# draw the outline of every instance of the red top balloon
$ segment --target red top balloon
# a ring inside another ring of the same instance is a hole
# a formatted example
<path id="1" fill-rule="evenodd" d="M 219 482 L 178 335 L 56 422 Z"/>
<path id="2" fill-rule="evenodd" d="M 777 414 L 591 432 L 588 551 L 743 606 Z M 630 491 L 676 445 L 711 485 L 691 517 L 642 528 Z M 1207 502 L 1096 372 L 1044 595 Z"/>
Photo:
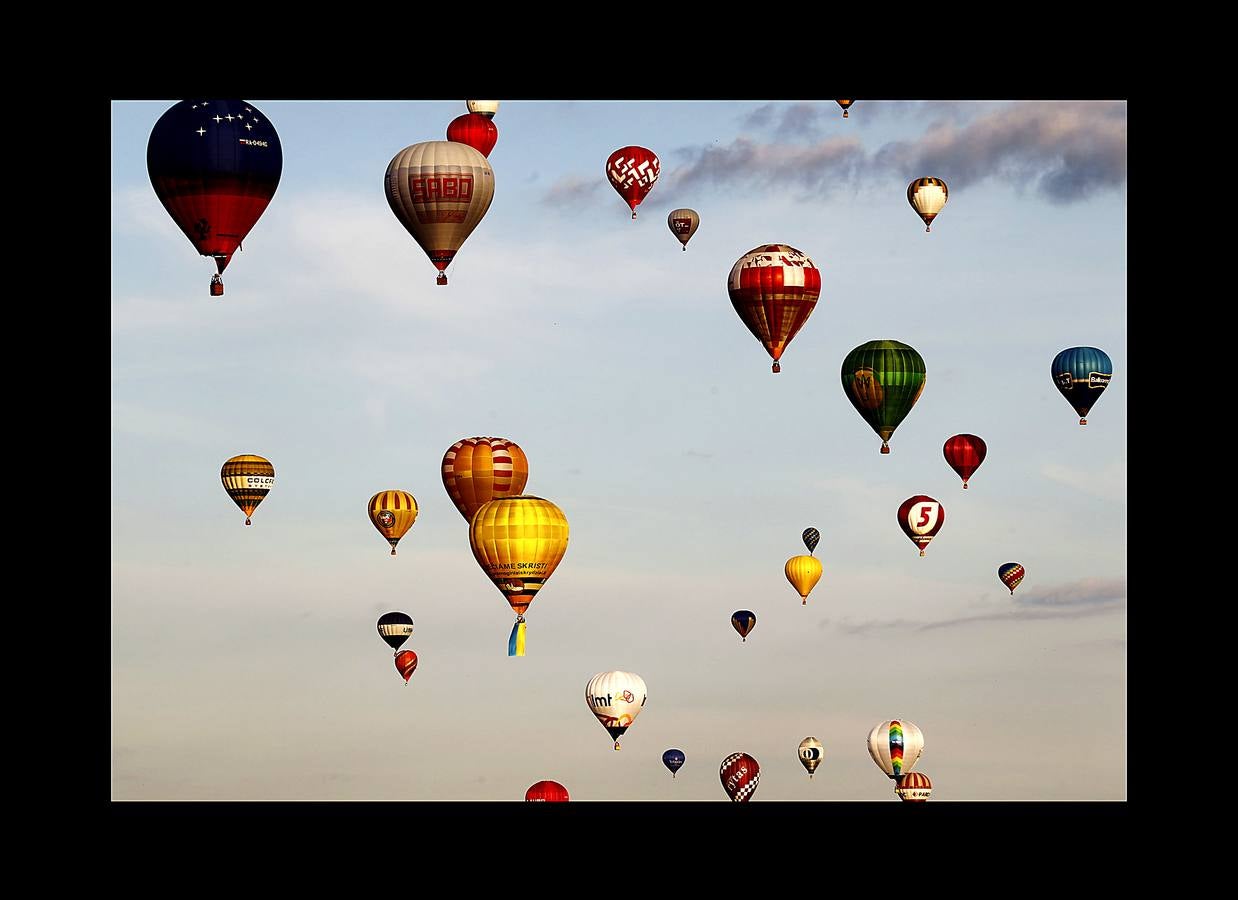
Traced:
<path id="1" fill-rule="evenodd" d="M 738 752 L 730 755 L 723 760 L 720 770 L 720 779 L 723 787 L 733 802 L 748 802 L 758 786 L 760 767 L 756 760 L 746 753 Z"/>
<path id="2" fill-rule="evenodd" d="M 660 171 L 660 162 L 656 154 L 645 148 L 637 146 L 627 146 L 615 151 L 607 160 L 606 173 L 611 184 L 632 210 L 632 218 L 636 219 L 636 208 L 647 195 L 658 178 Z"/>
<path id="3" fill-rule="evenodd" d="M 946 462 L 963 478 L 963 488 L 967 490 L 968 480 L 984 460 L 987 452 L 987 446 L 981 437 L 970 434 L 955 434 L 944 443 L 943 451 Z"/>
<path id="4" fill-rule="evenodd" d="M 417 655 L 411 650 L 403 650 L 395 655 L 395 665 L 400 674 L 404 679 L 406 685 L 417 667 L 418 663 Z"/>
<path id="5" fill-rule="evenodd" d="M 532 785 L 526 792 L 525 798 L 526 802 L 568 802 L 570 798 L 567 789 L 556 781 L 543 780 Z"/>
<path id="6" fill-rule="evenodd" d="M 491 118 L 475 113 L 469 113 L 458 117 L 449 124 L 446 135 L 448 140 L 469 145 L 487 158 L 497 142 L 497 129 Z"/>
<path id="7" fill-rule="evenodd" d="M 898 520 L 902 529 L 920 550 L 920 557 L 925 555 L 925 548 L 940 529 L 945 517 L 944 509 L 938 501 L 925 495 L 916 495 L 904 501 L 898 511 Z"/>

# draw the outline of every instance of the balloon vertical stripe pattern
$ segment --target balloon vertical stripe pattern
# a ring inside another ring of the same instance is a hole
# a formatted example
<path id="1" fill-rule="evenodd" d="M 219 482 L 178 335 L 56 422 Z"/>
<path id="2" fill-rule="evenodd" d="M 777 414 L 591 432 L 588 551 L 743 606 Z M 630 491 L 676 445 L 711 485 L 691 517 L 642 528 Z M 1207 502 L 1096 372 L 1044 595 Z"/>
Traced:
<path id="1" fill-rule="evenodd" d="M 442 479 L 450 497 L 466 521 L 471 521 L 472 516 L 483 503 L 504 497 L 520 495 L 526 486 L 529 472 L 527 456 L 517 444 L 506 439 L 491 437 L 473 437 L 458 441 L 447 450 L 442 461 Z"/>
<path id="2" fill-rule="evenodd" d="M 948 187 L 943 180 L 933 177 L 924 177 L 913 180 L 907 188 L 907 199 L 911 206 L 926 224 L 926 232 L 931 231 L 931 223 L 947 202 L 948 196 Z"/>
<path id="3" fill-rule="evenodd" d="M 841 375 L 843 388 L 853 406 L 882 440 L 881 454 L 889 454 L 888 441 L 923 393 L 926 381 L 926 367 L 923 359 L 913 347 L 895 340 L 873 340 L 854 348 L 843 361 Z"/>
<path id="4" fill-rule="evenodd" d="M 1093 347 L 1074 347 L 1061 351 L 1055 358 L 1050 369 L 1054 382 L 1059 391 L 1080 416 L 1080 425 L 1086 425 L 1088 413 L 1110 382 L 1113 372 L 1113 363 L 1104 351 Z"/>
<path id="5" fill-rule="evenodd" d="M 668 214 L 668 227 L 683 246 L 682 250 L 686 251 L 687 244 L 698 228 L 700 221 L 699 216 L 696 211 L 688 208 L 677 208 Z"/>
<path id="6" fill-rule="evenodd" d="M 957 434 L 947 439 L 943 447 L 943 455 L 947 462 L 963 480 L 963 488 L 967 489 L 969 479 L 984 460 L 987 454 L 987 445 L 980 437 L 970 434 Z"/>
<path id="7" fill-rule="evenodd" d="M 784 573 L 789 582 L 802 598 L 802 605 L 806 605 L 806 598 L 819 581 L 823 571 L 822 563 L 815 556 L 807 555 L 798 555 L 788 559 L 784 567 Z"/>
<path id="8" fill-rule="evenodd" d="M 396 555 L 396 546 L 415 522 L 418 514 L 418 508 L 414 497 L 406 491 L 392 489 L 378 492 L 370 500 L 368 506 L 369 518 L 374 526 L 390 544 L 392 557 Z"/>
<path id="9" fill-rule="evenodd" d="M 228 495 L 246 516 L 245 524 L 250 526 L 252 513 L 274 486 L 275 478 L 275 470 L 270 461 L 260 456 L 251 454 L 243 454 L 227 459 L 221 469 L 221 481 Z"/>
<path id="10" fill-rule="evenodd" d="M 928 776 L 914 772 L 900 776 L 896 781 L 895 793 L 905 802 L 927 802 L 932 790 L 932 783 Z"/>
<path id="11" fill-rule="evenodd" d="M 904 720 L 888 720 L 877 725 L 871 730 L 868 739 L 868 749 L 874 761 L 888 777 L 895 779 L 913 768 L 921 755 L 924 743 L 923 736 L 918 727 Z"/>
<path id="12" fill-rule="evenodd" d="M 820 271 L 806 254 L 788 245 L 768 244 L 753 249 L 738 259 L 728 277 L 728 292 L 734 309 L 747 328 L 761 343 L 773 360 L 772 372 L 779 372 L 781 368 L 779 361 L 791 341 L 805 324 L 815 308 L 821 291 Z"/>
<path id="13" fill-rule="evenodd" d="M 392 649 L 398 651 L 413 633 L 414 625 L 412 618 L 403 612 L 393 611 L 382 615 L 377 621 L 377 629 L 380 636 Z"/>

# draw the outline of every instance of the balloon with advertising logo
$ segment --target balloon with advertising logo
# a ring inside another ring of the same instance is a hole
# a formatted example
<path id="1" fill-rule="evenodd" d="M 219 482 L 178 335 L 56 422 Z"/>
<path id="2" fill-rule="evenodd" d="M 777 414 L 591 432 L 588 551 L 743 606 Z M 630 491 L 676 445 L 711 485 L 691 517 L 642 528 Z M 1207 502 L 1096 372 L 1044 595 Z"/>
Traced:
<path id="1" fill-rule="evenodd" d="M 1080 425 L 1086 425 L 1088 412 L 1097 401 L 1110 382 L 1113 372 L 1112 361 L 1105 352 L 1097 348 L 1081 346 L 1065 349 L 1056 356 L 1051 367 L 1051 373 L 1055 384 L 1061 394 L 1080 416 Z"/>
<path id="2" fill-rule="evenodd" d="M 773 359 L 772 372 L 781 372 L 780 359 L 791 341 L 805 324 L 815 308 L 821 291 L 821 272 L 806 254 L 786 244 L 767 244 L 752 249 L 737 260 L 728 277 L 728 293 L 736 314 Z"/>
<path id="3" fill-rule="evenodd" d="M 725 791 L 733 802 L 748 802 L 758 786 L 760 769 L 756 759 L 746 753 L 736 752 L 723 759 L 720 769 L 720 780 Z"/>
<path id="4" fill-rule="evenodd" d="M 923 359 L 913 347 L 895 340 L 873 340 L 854 348 L 843 361 L 841 372 L 842 385 L 851 404 L 882 440 L 881 454 L 890 454 L 888 441 L 923 393 L 926 379 L 926 367 Z"/>
<path id="5" fill-rule="evenodd" d="M 819 542 L 820 538 L 820 531 L 814 527 L 808 527 L 802 534 L 802 539 L 810 554 L 815 553 L 815 549 Z"/>
<path id="6" fill-rule="evenodd" d="M 621 750 L 619 739 L 631 725 L 642 709 L 647 698 L 646 684 L 638 674 L 618 670 L 595 674 L 589 680 L 585 689 L 586 703 L 601 725 L 607 730 L 614 742 L 614 750 Z"/>
<path id="7" fill-rule="evenodd" d="M 409 680 L 416 669 L 418 664 L 418 657 L 412 650 L 402 650 L 396 654 L 394 660 L 397 670 L 404 680 L 406 687 Z"/>
<path id="8" fill-rule="evenodd" d="M 569 536 L 569 524 L 562 510 L 552 502 L 538 497 L 523 495 L 489 501 L 478 508 L 470 524 L 470 542 L 475 559 L 509 603 L 517 618 L 509 637 L 508 656 L 525 656 L 526 628 L 524 614 L 566 553 Z"/>
<path id="9" fill-rule="evenodd" d="M 798 555 L 789 559 L 784 566 L 784 574 L 792 586 L 802 598 L 802 605 L 806 605 L 807 596 L 817 584 L 822 576 L 823 569 L 821 561 L 814 556 L 808 555 Z"/>
<path id="10" fill-rule="evenodd" d="M 260 456 L 252 454 L 243 454 L 227 459 L 221 469 L 221 481 L 227 494 L 246 516 L 245 526 L 251 525 L 251 515 L 273 487 L 275 478 L 275 470 L 270 461 Z"/>
<path id="11" fill-rule="evenodd" d="M 868 737 L 868 749 L 874 761 L 889 778 L 895 779 L 913 769 L 923 750 L 924 738 L 919 728 L 912 723 L 902 720 L 888 720 L 873 727 Z"/>
<path id="12" fill-rule="evenodd" d="M 217 270 L 210 283 L 211 296 L 223 296 L 222 273 L 271 201 L 282 174 L 282 151 L 279 137 L 270 121 L 257 108 L 243 100 L 218 99 L 181 101 L 164 112 L 151 131 L 147 149 L 148 176 L 161 203 L 200 255 L 214 259 Z"/>
<path id="13" fill-rule="evenodd" d="M 373 525 L 388 542 L 391 548 L 390 555 L 395 556 L 397 544 L 412 526 L 417 518 L 418 508 L 414 497 L 406 491 L 391 489 L 376 493 L 370 500 L 368 506 L 368 515 Z"/>
<path id="14" fill-rule="evenodd" d="M 466 107 L 468 112 L 478 114 L 488 118 L 493 118 L 499 109 L 500 101 L 496 100 L 466 100 Z"/>
<path id="15" fill-rule="evenodd" d="M 399 611 L 384 613 L 378 620 L 377 629 L 380 636 L 393 650 L 398 651 L 413 633 L 414 627 L 413 619 L 407 614 Z"/>
<path id="16" fill-rule="evenodd" d="M 948 196 L 948 187 L 943 180 L 933 177 L 924 177 L 912 180 L 907 189 L 907 200 L 926 225 L 926 232 L 931 232 L 931 223 L 947 202 Z"/>
<path id="17" fill-rule="evenodd" d="M 441 470 L 443 483 L 453 503 L 467 522 L 471 522 L 473 516 L 482 505 L 490 500 L 522 494 L 527 483 L 529 472 L 528 460 L 523 450 L 513 441 L 497 437 L 473 437 L 459 440 L 448 449 L 443 457 Z"/>
<path id="18" fill-rule="evenodd" d="M 467 144 L 451 141 L 429 141 L 411 145 L 398 152 L 389 163 L 384 180 L 385 194 L 391 210 L 439 271 L 437 281 L 438 285 L 447 285 L 446 268 L 485 215 L 493 200 L 495 181 L 493 170 L 483 155 Z"/>
<path id="19" fill-rule="evenodd" d="M 682 750 L 676 749 L 667 749 L 662 756 L 662 763 L 671 771 L 673 779 L 680 768 L 684 765 L 686 758 Z"/>
<path id="20" fill-rule="evenodd" d="M 606 165 L 606 174 L 611 185 L 632 210 L 632 219 L 636 219 L 636 208 L 649 193 L 660 174 L 660 159 L 650 150 L 637 146 L 625 146 L 613 152 L 608 159 Z"/>
<path id="21" fill-rule="evenodd" d="M 734 612 L 731 618 L 731 623 L 736 632 L 740 635 L 743 642 L 746 642 L 746 635 L 752 631 L 756 623 L 756 618 L 755 614 L 747 610 L 739 610 Z"/>
<path id="22" fill-rule="evenodd" d="M 895 782 L 895 793 L 905 802 L 927 802 L 932 790 L 932 783 L 928 776 L 921 773 L 912 772 L 901 776 Z"/>
<path id="23" fill-rule="evenodd" d="M 798 752 L 799 760 L 808 772 L 811 779 L 815 770 L 823 759 L 824 745 L 816 738 L 811 736 L 805 738 L 799 745 Z"/>
<path id="24" fill-rule="evenodd" d="M 487 158 L 497 142 L 498 135 L 497 128 L 491 118 L 473 112 L 458 117 L 449 124 L 446 134 L 448 140 L 466 144 L 474 148 Z"/>
<path id="25" fill-rule="evenodd" d="M 849 107 L 854 104 L 855 100 L 853 99 L 839 99 L 835 101 L 843 109 L 843 118 L 849 118 Z"/>
<path id="26" fill-rule="evenodd" d="M 984 460 L 987 454 L 987 445 L 980 437 L 970 434 L 957 434 L 947 439 L 943 447 L 943 454 L 948 464 L 962 478 L 964 490 L 968 488 L 968 480 Z"/>
<path id="27" fill-rule="evenodd" d="M 570 798 L 567 789 L 557 781 L 543 780 L 534 784 L 527 789 L 525 797 L 526 802 L 568 802 Z"/>
<path id="28" fill-rule="evenodd" d="M 998 575 L 1000 580 L 1010 591 L 1011 595 L 1024 578 L 1025 574 L 1025 570 L 1023 566 L 1016 562 L 1008 562 L 998 567 Z"/>
<path id="29" fill-rule="evenodd" d="M 677 239 L 682 243 L 682 250 L 686 251 L 687 244 L 699 227 L 700 219 L 697 211 L 687 208 L 680 208 L 671 211 L 668 215 L 668 226 Z"/>
<path id="30" fill-rule="evenodd" d="M 897 515 L 899 525 L 912 542 L 919 548 L 919 556 L 925 556 L 925 549 L 944 523 L 944 509 L 938 501 L 926 495 L 915 495 L 901 503 Z"/>

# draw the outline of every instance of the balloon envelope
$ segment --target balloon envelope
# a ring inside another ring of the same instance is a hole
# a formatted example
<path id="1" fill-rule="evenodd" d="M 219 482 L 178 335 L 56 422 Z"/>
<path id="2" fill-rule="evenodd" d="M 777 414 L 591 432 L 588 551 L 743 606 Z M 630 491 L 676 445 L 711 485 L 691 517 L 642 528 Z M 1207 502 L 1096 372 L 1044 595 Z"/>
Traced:
<path id="1" fill-rule="evenodd" d="M 804 606 L 808 595 L 820 580 L 823 570 L 821 561 L 814 556 L 797 555 L 789 559 L 784 566 L 784 572 L 788 580 L 801 597 Z"/>
<path id="2" fill-rule="evenodd" d="M 732 614 L 731 623 L 733 627 L 740 635 L 746 642 L 746 636 L 755 626 L 756 622 L 756 618 L 755 614 L 747 610 L 740 610 Z"/>
<path id="3" fill-rule="evenodd" d="M 1062 351 L 1055 357 L 1050 371 L 1058 390 L 1080 416 L 1080 425 L 1086 425 L 1088 412 L 1097 401 L 1111 380 L 1113 371 L 1112 361 L 1104 351 L 1093 347 L 1074 347 Z"/>
<path id="4" fill-rule="evenodd" d="M 221 481 L 228 495 L 246 516 L 245 524 L 250 525 L 253 512 L 273 487 L 275 479 L 275 469 L 268 459 L 252 454 L 243 454 L 227 459 L 221 469 Z"/>
<path id="5" fill-rule="evenodd" d="M 408 639 L 413 634 L 414 626 L 413 619 L 404 612 L 394 611 L 383 614 L 378 620 L 377 629 L 380 636 L 393 650 L 398 650 Z"/>
<path id="6" fill-rule="evenodd" d="M 926 495 L 916 495 L 902 502 L 897 514 L 899 524 L 904 532 L 920 550 L 920 556 L 924 556 L 927 545 L 939 531 L 945 519 L 944 509 L 938 501 Z"/>
<path id="7" fill-rule="evenodd" d="M 688 208 L 680 208 L 671 211 L 668 215 L 668 227 L 675 236 L 681 243 L 686 252 L 686 245 L 699 227 L 700 219 L 696 211 Z"/>
<path id="8" fill-rule="evenodd" d="M 467 110 L 471 113 L 479 114 L 486 117 L 491 118 L 497 113 L 501 102 L 497 100 L 467 100 L 466 103 Z"/>
<path id="9" fill-rule="evenodd" d="M 998 567 L 998 576 L 1001 581 L 1010 591 L 1011 595 L 1024 578 L 1025 574 L 1024 566 L 1016 562 L 1008 562 Z"/>
<path id="10" fill-rule="evenodd" d="M 418 508 L 415 499 L 410 493 L 396 489 L 377 492 L 370 500 L 367 509 L 370 521 L 391 546 L 391 556 L 396 555 L 396 545 L 412 526 L 417 518 Z"/>
<path id="11" fill-rule="evenodd" d="M 615 751 L 620 749 L 619 739 L 631 725 L 642 709 L 647 698 L 646 684 L 638 674 L 617 670 L 595 674 L 589 680 L 585 689 L 585 701 L 599 722 L 613 738 Z"/>
<path id="12" fill-rule="evenodd" d="M 808 527 L 802 534 L 802 539 L 809 552 L 813 553 L 819 542 L 820 534 L 819 530 L 813 527 Z"/>
<path id="13" fill-rule="evenodd" d="M 780 372 L 780 358 L 814 310 L 821 291 L 820 271 L 806 254 L 786 244 L 767 244 L 755 248 L 739 258 L 728 275 L 728 291 L 733 307 L 743 323 L 765 348 L 773 361 L 772 372 Z"/>
<path id="14" fill-rule="evenodd" d="M 662 763 L 671 771 L 673 778 L 679 769 L 684 765 L 686 758 L 682 750 L 676 749 L 667 749 L 662 756 Z"/>
<path id="15" fill-rule="evenodd" d="M 626 146 L 613 152 L 608 159 L 606 165 L 606 174 L 611 185 L 630 207 L 632 211 L 632 218 L 636 219 L 636 208 L 649 193 L 660 174 L 660 159 L 650 150 L 637 146 Z"/>
<path id="16" fill-rule="evenodd" d="M 875 726 L 870 732 L 868 739 L 868 749 L 874 761 L 888 777 L 894 779 L 912 770 L 923 751 L 924 740 L 920 729 L 912 723 L 902 720 L 888 720 Z"/>
<path id="17" fill-rule="evenodd" d="M 568 802 L 570 798 L 567 789 L 556 781 L 543 780 L 534 784 L 527 789 L 525 797 L 526 802 Z"/>
<path id="18" fill-rule="evenodd" d="M 418 664 L 418 657 L 412 650 L 401 650 L 395 656 L 395 665 L 398 671 L 403 678 L 406 684 L 416 669 Z"/>
<path id="19" fill-rule="evenodd" d="M 927 802 L 932 790 L 932 783 L 928 776 L 918 772 L 911 772 L 896 778 L 895 792 L 904 802 Z"/>
<path id="20" fill-rule="evenodd" d="M 728 755 L 722 762 L 719 775 L 723 788 L 733 802 L 748 802 L 758 786 L 760 770 L 758 762 L 747 753 L 738 752 Z"/>
<path id="21" fill-rule="evenodd" d="M 529 472 L 527 455 L 515 442 L 499 437 L 473 437 L 457 441 L 445 452 L 441 469 L 444 486 L 456 507 L 467 522 L 471 522 L 473 516 L 483 504 L 491 500 L 523 494 Z"/>
<path id="22" fill-rule="evenodd" d="M 980 437 L 970 434 L 957 434 L 947 439 L 943 447 L 943 455 L 947 462 L 963 480 L 964 490 L 968 485 L 968 480 L 985 459 L 988 447 Z"/>
<path id="23" fill-rule="evenodd" d="M 822 743 L 816 738 L 810 736 L 802 740 L 798 749 L 799 760 L 808 772 L 811 778 L 822 760 L 824 751 Z"/>
<path id="24" fill-rule="evenodd" d="M 475 113 L 469 113 L 458 117 L 449 124 L 446 134 L 447 140 L 465 144 L 472 147 L 487 158 L 497 142 L 498 132 L 491 118 Z"/>
<path id="25" fill-rule="evenodd" d="M 843 361 L 841 375 L 843 388 L 852 405 L 882 440 L 881 454 L 889 454 L 888 441 L 920 397 L 924 389 L 926 377 L 925 361 L 913 347 L 895 340 L 873 340 L 854 348 Z"/>
<path id="26" fill-rule="evenodd" d="M 948 188 L 945 182 L 935 177 L 926 177 L 913 180 L 909 185 L 907 191 L 907 197 L 911 206 L 926 224 L 926 232 L 931 231 L 931 223 L 944 206 L 948 198 Z"/>

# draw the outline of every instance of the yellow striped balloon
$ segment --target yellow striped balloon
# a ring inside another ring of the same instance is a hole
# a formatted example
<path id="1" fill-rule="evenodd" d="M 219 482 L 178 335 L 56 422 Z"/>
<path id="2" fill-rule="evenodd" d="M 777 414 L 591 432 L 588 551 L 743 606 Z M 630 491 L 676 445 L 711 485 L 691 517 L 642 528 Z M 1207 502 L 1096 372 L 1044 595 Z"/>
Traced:
<path id="1" fill-rule="evenodd" d="M 517 496 L 523 492 L 528 479 L 528 460 L 523 450 L 513 441 L 496 437 L 473 437 L 459 440 L 447 450 L 442 461 L 442 479 L 451 499 L 467 522 L 471 521 L 473 516 L 482 504 L 494 499 Z"/>
<path id="2" fill-rule="evenodd" d="M 270 461 L 260 456 L 252 454 L 243 454 L 228 459 L 221 468 L 221 480 L 227 493 L 246 516 L 245 525 L 250 525 L 253 512 L 274 485 L 275 471 Z"/>
<path id="3" fill-rule="evenodd" d="M 534 496 L 522 495 L 489 501 L 481 506 L 474 515 L 470 524 L 470 542 L 474 557 L 517 614 L 517 620 L 509 640 L 509 656 L 524 656 L 524 614 L 546 581 L 553 573 L 566 552 L 569 535 L 568 521 L 560 508 L 552 502 Z"/>
<path id="4" fill-rule="evenodd" d="M 814 556 L 806 555 L 799 555 L 791 558 L 785 563 L 784 571 L 788 580 L 801 596 L 805 606 L 808 595 L 821 578 L 823 570 L 820 560 Z"/>
<path id="5" fill-rule="evenodd" d="M 391 489 L 376 493 L 370 500 L 368 506 L 368 515 L 373 525 L 388 541 L 391 546 L 391 555 L 396 556 L 396 545 L 412 526 L 418 516 L 418 508 L 414 497 L 406 491 Z"/>

